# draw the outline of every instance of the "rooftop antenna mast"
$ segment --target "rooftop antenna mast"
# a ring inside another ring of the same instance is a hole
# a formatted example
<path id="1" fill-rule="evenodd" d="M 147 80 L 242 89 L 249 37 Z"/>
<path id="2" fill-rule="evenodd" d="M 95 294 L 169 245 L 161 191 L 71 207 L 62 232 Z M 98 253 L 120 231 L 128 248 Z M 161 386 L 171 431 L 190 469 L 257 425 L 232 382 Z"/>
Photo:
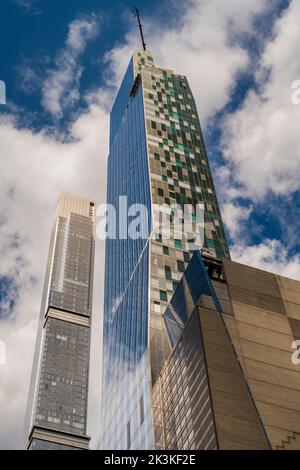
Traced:
<path id="1" fill-rule="evenodd" d="M 146 44 L 144 40 L 144 38 L 142 26 L 140 19 L 140 16 L 139 11 L 137 7 L 135 7 L 135 11 L 138 21 L 138 23 L 140 31 L 143 47 L 143 50 L 146 50 Z"/>

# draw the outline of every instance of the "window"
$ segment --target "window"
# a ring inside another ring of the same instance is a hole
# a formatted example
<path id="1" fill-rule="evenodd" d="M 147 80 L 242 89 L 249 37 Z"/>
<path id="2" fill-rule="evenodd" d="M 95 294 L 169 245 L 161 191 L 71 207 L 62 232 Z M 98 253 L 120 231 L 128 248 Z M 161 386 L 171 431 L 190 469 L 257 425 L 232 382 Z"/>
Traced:
<path id="1" fill-rule="evenodd" d="M 188 263 L 189 263 L 190 259 L 190 257 L 189 253 L 185 252 L 183 253 L 184 259 L 184 261 Z"/>
<path id="2" fill-rule="evenodd" d="M 159 188 L 158 189 L 158 195 L 162 197 L 164 197 L 164 193 L 163 189 Z"/>
<path id="3" fill-rule="evenodd" d="M 167 280 L 172 280 L 172 274 L 170 266 L 165 266 L 165 276 Z"/>
<path id="4" fill-rule="evenodd" d="M 162 290 L 160 290 L 160 300 L 163 301 L 167 302 L 168 298 L 167 297 L 167 292 Z"/>
<path id="5" fill-rule="evenodd" d="M 183 262 L 179 260 L 177 260 L 177 267 L 179 271 L 180 272 L 184 272 L 185 270 L 185 266 Z"/>
<path id="6" fill-rule="evenodd" d="M 179 284 L 179 282 L 177 281 L 173 281 L 173 288 L 174 292 L 175 292 Z"/>
<path id="7" fill-rule="evenodd" d="M 163 254 L 165 255 L 169 255 L 169 248 L 167 246 L 163 246 Z"/>
<path id="8" fill-rule="evenodd" d="M 180 249 L 182 248 L 182 244 L 181 240 L 174 240 L 175 248 Z"/>
<path id="9" fill-rule="evenodd" d="M 130 420 L 127 424 L 127 449 L 130 449 L 131 445 L 131 435 L 130 424 Z"/>
<path id="10" fill-rule="evenodd" d="M 143 394 L 140 399 L 140 424 L 142 425 L 144 421 L 144 407 Z"/>

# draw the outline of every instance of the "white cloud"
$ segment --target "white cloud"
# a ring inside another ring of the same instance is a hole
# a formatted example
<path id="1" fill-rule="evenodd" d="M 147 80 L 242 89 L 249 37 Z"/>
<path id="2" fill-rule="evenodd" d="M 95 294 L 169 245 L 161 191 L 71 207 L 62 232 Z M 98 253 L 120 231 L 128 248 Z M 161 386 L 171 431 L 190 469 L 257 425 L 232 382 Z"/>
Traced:
<path id="1" fill-rule="evenodd" d="M 300 255 L 296 255 L 290 258 L 284 244 L 277 240 L 266 239 L 260 245 L 246 246 L 243 244 L 236 244 L 231 250 L 231 255 L 233 260 L 240 263 L 258 268 L 293 279 L 300 280 Z"/>
<path id="2" fill-rule="evenodd" d="M 253 207 L 243 207 L 238 205 L 231 202 L 223 204 L 221 209 L 222 213 L 222 217 L 230 234 L 233 239 L 238 238 L 241 231 L 242 226 L 248 219 L 252 211 Z"/>
<path id="3" fill-rule="evenodd" d="M 0 227 L 1 258 L 0 275 L 12 276 L 20 287 L 20 298 L 12 317 L 0 321 L 0 339 L 6 343 L 7 364 L 0 366 L 1 385 L 0 390 L 0 448 L 13 448 L 21 446 L 22 428 L 27 398 L 27 391 L 41 298 L 41 292 L 49 241 L 57 198 L 61 190 L 66 190 L 102 201 L 105 200 L 107 143 L 108 137 L 108 116 L 107 107 L 110 97 L 104 93 L 99 93 L 100 100 L 96 101 L 94 96 L 87 112 L 81 115 L 73 124 L 70 131 L 75 142 L 69 143 L 62 143 L 41 133 L 34 133 L 29 130 L 19 130 L 8 120 L 0 126 L 1 157 L 0 162 L 0 184 L 1 190 L 0 217 L 4 222 Z M 100 349 L 102 290 L 98 287 L 102 281 L 103 245 L 98 244 L 97 255 L 95 289 L 95 302 L 93 326 L 93 358 L 100 358 Z M 99 423 L 99 393 L 93 403 L 93 397 L 100 388 L 100 362 L 93 359 L 93 370 L 97 371 L 92 378 L 93 382 L 98 384 L 92 388 L 90 403 L 92 407 L 90 421 L 92 427 Z M 20 237 L 18 243 L 11 244 L 16 234 Z M 36 284 L 32 278 L 38 279 Z"/>
<path id="4" fill-rule="evenodd" d="M 47 76 L 42 88 L 42 103 L 45 109 L 52 114 L 54 118 L 58 119 L 63 116 L 64 109 L 72 106 L 79 101 L 80 96 L 79 87 L 83 69 L 79 60 L 81 55 L 84 51 L 89 41 L 97 35 L 98 31 L 98 25 L 97 18 L 93 13 L 89 16 L 74 20 L 69 26 L 69 32 L 64 47 L 57 55 L 55 61 L 55 67 L 47 71 Z"/>
<path id="5" fill-rule="evenodd" d="M 226 158 L 230 164 L 232 179 L 241 185 L 240 195 L 248 197 L 255 201 L 262 200 L 269 190 L 278 195 L 289 195 L 299 190 L 300 172 L 300 142 L 299 137 L 300 105 L 292 104 L 292 82 L 300 78 L 300 57 L 299 53 L 300 33 L 299 27 L 300 17 L 300 1 L 293 0 L 287 12 L 276 23 L 274 30 L 274 39 L 267 44 L 256 72 L 256 77 L 259 87 L 259 91 L 253 91 L 249 94 L 241 108 L 230 117 L 225 120 L 223 142 Z"/>
<path id="6" fill-rule="evenodd" d="M 266 11 L 270 6 L 269 0 L 244 0 L 241 6 L 240 0 L 194 0 L 187 2 L 179 23 L 172 26 L 166 27 L 165 23 L 156 24 L 143 18 L 146 40 L 148 47 L 154 55 L 155 65 L 172 69 L 177 73 L 187 75 L 197 103 L 202 124 L 227 104 L 237 74 L 245 70 L 249 64 L 248 52 L 240 45 L 236 37 L 246 32 L 249 34 L 253 33 L 253 21 L 256 15 Z M 113 83 L 120 82 L 132 51 L 141 43 L 135 23 L 133 28 L 127 36 L 125 44 L 118 46 L 106 55 L 113 72 L 109 76 Z M 176 1 L 170 4 L 176 12 Z"/>

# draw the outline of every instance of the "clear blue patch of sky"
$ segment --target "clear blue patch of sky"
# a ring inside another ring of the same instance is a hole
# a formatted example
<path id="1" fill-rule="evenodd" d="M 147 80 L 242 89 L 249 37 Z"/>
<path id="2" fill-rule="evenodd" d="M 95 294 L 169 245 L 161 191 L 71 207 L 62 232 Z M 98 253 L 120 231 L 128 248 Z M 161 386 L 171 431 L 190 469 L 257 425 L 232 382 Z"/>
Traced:
<path id="1" fill-rule="evenodd" d="M 0 277 L 0 319 L 5 318 L 11 314 L 17 301 L 18 297 L 19 289 L 15 282 L 13 278 L 8 276 Z"/>
<path id="2" fill-rule="evenodd" d="M 277 196 L 273 194 L 269 194 L 264 203 L 257 211 L 255 211 L 252 217 L 262 225 L 263 229 L 263 236 L 270 238 L 274 238 L 282 240 L 290 256 L 292 256 L 300 252 L 300 241 L 299 237 L 300 227 L 299 211 L 300 203 L 300 190 L 287 197 L 283 195 Z"/>

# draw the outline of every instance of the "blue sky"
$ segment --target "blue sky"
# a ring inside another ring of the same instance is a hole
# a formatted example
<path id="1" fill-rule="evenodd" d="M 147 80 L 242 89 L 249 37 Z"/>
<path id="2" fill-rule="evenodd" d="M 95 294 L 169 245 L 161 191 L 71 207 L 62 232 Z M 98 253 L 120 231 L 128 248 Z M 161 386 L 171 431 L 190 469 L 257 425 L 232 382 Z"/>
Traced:
<path id="1" fill-rule="evenodd" d="M 4 0 L 1 7 L 2 24 L 0 34 L 1 78 L 7 83 L 7 100 L 20 108 L 20 124 L 39 131 L 47 126 L 66 129 L 74 113 L 86 105 L 80 98 L 59 121 L 53 122 L 53 116 L 46 112 L 41 104 L 40 81 L 48 68 L 53 65 L 57 54 L 65 40 L 67 27 L 74 19 L 88 17 L 93 13 L 100 29 L 87 46 L 82 58 L 83 72 L 80 81 L 81 98 L 88 90 L 106 85 L 106 65 L 103 60 L 106 53 L 123 41 L 127 32 L 135 26 L 135 19 L 132 12 L 135 4 L 139 7 L 144 18 L 159 25 L 163 17 L 164 27 L 179 25 L 182 18 L 182 9 L 169 2 L 153 0 L 136 2 L 121 1 L 115 2 L 87 0 L 84 3 L 80 0 L 67 1 L 63 4 L 59 1 Z M 290 4 L 289 0 L 276 1 L 275 7 L 256 15 L 254 21 L 254 33 L 245 31 L 240 34 L 232 34 L 228 39 L 233 43 L 240 43 L 248 52 L 253 67 L 249 67 L 237 76 L 228 101 L 218 112 L 212 115 L 208 125 L 204 128 L 207 146 L 213 168 L 223 163 L 220 143 L 222 122 L 226 114 L 234 112 L 243 102 L 248 91 L 257 87 L 254 76 L 256 71 L 255 66 L 265 44 L 273 34 L 273 25 Z M 266 237 L 280 239 L 284 238 L 286 230 L 281 220 L 284 212 L 293 211 L 298 202 L 299 193 L 295 193 L 287 200 L 274 198 L 271 192 L 263 204 L 257 203 L 249 218 L 250 235 L 248 232 L 249 243 L 253 242 L 257 244 Z M 288 243 L 289 254 L 293 255 L 299 251 L 299 243 L 296 237 Z M 250 207 L 251 198 L 239 198 L 239 204 L 243 207 Z M 28 80 L 24 79 L 24 70 L 33 72 Z M 217 187 L 221 200 L 223 196 L 216 177 Z M 141 46 L 137 40 L 136 48 Z M 296 216 L 293 223 L 298 224 Z M 228 233 L 231 243 L 233 237 Z M 273 210 L 275 204 L 277 209 Z"/>
<path id="2" fill-rule="evenodd" d="M 0 9 L 2 18 L 0 36 L 1 78 L 7 83 L 9 100 L 34 112 L 42 111 L 37 91 L 26 95 L 22 90 L 22 64 L 32 67 L 36 73 L 43 72 L 52 62 L 56 53 L 61 47 L 65 38 L 68 25 L 76 18 L 80 18 L 94 14 L 101 30 L 101 36 L 97 35 L 87 48 L 84 57 L 84 71 L 81 81 L 81 90 L 84 91 L 90 87 L 101 86 L 103 82 L 103 56 L 119 42 L 123 42 L 125 34 L 136 20 L 133 13 L 134 6 L 138 5 L 144 16 L 150 16 L 155 21 L 160 22 L 163 15 L 164 23 L 180 21 L 179 7 L 170 7 L 174 15 L 163 14 L 169 10 L 168 6 L 169 2 L 143 0 L 142 2 L 93 0 L 68 0 L 62 3 L 58 0 L 47 1 L 15 0 L 3 0 Z M 48 117 L 44 115 L 42 125 Z M 136 43 L 136 47 L 140 47 L 140 43 Z"/>
<path id="3" fill-rule="evenodd" d="M 0 78 L 7 84 L 7 106 L 0 106 L 0 259 L 0 340 L 5 342 L 7 350 L 7 365 L 0 368 L 5 384 L 0 395 L 0 421 L 6 424 L 0 432 L 0 448 L 12 448 L 21 446 L 20 426 L 26 406 L 26 387 L 28 383 L 50 233 L 56 201 L 60 190 L 66 190 L 91 197 L 101 202 L 105 200 L 106 160 L 108 151 L 109 111 L 133 49 L 140 47 L 140 38 L 132 10 L 135 4 L 140 8 L 145 29 L 145 37 L 157 65 L 187 75 L 195 97 L 230 244 L 233 259 L 300 280 L 299 224 L 300 139 L 299 135 L 300 105 L 293 104 L 291 86 L 294 80 L 300 80 L 300 3 L 296 0 L 213 0 L 113 2 L 94 0 L 2 0 L 0 6 Z M 101 327 L 102 289 L 96 289 L 94 311 L 95 324 L 92 356 L 90 432 L 97 439 L 100 382 L 99 359 L 99 332 Z M 103 282 L 103 245 L 97 245 L 96 285 L 101 286 Z M 2 402 L 9 394 L 10 406 L 3 406 Z"/>

